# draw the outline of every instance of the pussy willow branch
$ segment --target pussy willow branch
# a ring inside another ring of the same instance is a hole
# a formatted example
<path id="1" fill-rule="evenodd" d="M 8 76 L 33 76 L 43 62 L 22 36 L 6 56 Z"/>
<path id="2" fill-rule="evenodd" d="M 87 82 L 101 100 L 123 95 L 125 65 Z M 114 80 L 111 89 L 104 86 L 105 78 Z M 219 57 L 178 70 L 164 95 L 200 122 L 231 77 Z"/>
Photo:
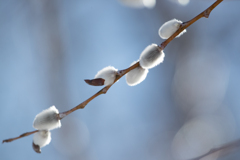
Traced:
<path id="1" fill-rule="evenodd" d="M 67 111 L 60 113 L 59 114 L 59 119 L 62 119 L 69 114 L 79 109 L 81 109 L 85 108 L 86 105 L 95 98 L 102 94 L 106 94 L 110 87 L 123 76 L 130 71 L 139 66 L 139 62 L 137 62 L 137 63 L 124 70 L 117 71 L 119 72 L 118 73 L 114 82 L 114 83 L 101 89 L 101 90 L 92 96 L 91 97 L 75 107 Z M 190 25 L 194 23 L 198 20 L 203 17 L 208 18 L 212 10 L 224 0 L 218 0 L 201 13 L 191 20 L 183 23 L 177 31 L 170 37 L 162 43 L 159 46 L 159 48 L 163 50 L 175 37 L 185 29 L 189 27 Z M 6 142 L 10 142 L 17 139 L 22 138 L 26 136 L 30 135 L 36 132 L 38 132 L 38 130 L 36 130 L 34 131 L 25 133 L 19 136 L 19 137 L 7 139 L 2 141 L 2 143 Z"/>
<path id="2" fill-rule="evenodd" d="M 170 37 L 158 46 L 163 50 L 167 45 L 169 43 L 180 33 L 185 29 L 189 27 L 190 25 L 194 23 L 198 20 L 203 17 L 208 18 L 212 10 L 224 0 L 218 0 L 209 7 L 201 13 L 195 17 L 191 20 L 187 22 L 184 22 L 176 32 Z M 78 109 L 82 109 L 92 100 L 98 96 L 102 94 L 106 94 L 109 88 L 118 80 L 127 73 L 133 69 L 139 66 L 139 62 L 136 63 L 136 64 L 124 70 L 118 71 L 121 72 L 117 76 L 113 84 L 105 87 L 88 99 L 77 106 L 68 111 L 61 113 L 60 114 L 60 119 L 64 118 L 67 115 L 73 112 Z"/>

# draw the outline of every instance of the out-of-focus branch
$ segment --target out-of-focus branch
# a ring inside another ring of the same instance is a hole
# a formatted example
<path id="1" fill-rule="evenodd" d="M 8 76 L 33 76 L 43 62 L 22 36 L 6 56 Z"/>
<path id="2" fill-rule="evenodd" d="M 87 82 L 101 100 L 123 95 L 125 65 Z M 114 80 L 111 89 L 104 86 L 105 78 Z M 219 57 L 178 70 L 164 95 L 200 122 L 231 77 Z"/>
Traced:
<path id="1" fill-rule="evenodd" d="M 212 149 L 210 151 L 205 154 L 195 158 L 189 160 L 200 160 L 200 159 L 205 157 L 209 155 L 217 152 L 220 151 L 220 155 L 222 156 L 234 151 L 238 149 L 239 149 L 240 145 L 240 139 L 237 140 L 229 143 L 228 143 L 220 147 Z"/>
<path id="2" fill-rule="evenodd" d="M 85 108 L 86 105 L 95 98 L 102 94 L 106 94 L 110 87 L 123 76 L 130 71 L 138 67 L 139 66 L 139 62 L 137 62 L 137 63 L 124 70 L 120 70 L 116 76 L 114 83 L 101 89 L 101 90 L 92 96 L 88 99 L 81 103 L 75 107 L 67 111 L 60 113 L 59 114 L 59 119 L 62 119 L 69 114 L 79 109 L 81 109 Z M 189 27 L 190 25 L 194 23 L 198 20 L 203 17 L 208 18 L 212 10 L 224 0 L 218 0 L 201 13 L 195 17 L 191 20 L 183 23 L 177 31 L 171 36 L 166 40 L 159 45 L 159 48 L 163 50 L 175 37 L 185 29 Z M 30 132 L 28 132 L 23 134 L 18 137 L 9 139 L 3 140 L 3 144 L 5 142 L 10 142 L 17 139 L 30 135 L 36 132 L 38 132 L 38 130 Z"/>

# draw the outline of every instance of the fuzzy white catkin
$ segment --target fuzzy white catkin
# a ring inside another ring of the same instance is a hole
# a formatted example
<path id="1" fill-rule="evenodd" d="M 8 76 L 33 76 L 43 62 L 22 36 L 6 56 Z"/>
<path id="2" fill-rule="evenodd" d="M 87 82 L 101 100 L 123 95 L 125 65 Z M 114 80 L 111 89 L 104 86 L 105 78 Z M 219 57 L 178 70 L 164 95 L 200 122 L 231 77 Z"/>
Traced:
<path id="1" fill-rule="evenodd" d="M 164 50 L 162 50 L 157 46 L 159 45 L 154 44 L 150 44 L 152 45 L 147 46 L 142 52 L 140 56 L 140 62 L 139 62 L 141 67 L 145 69 L 149 69 L 154 67 L 163 62 L 164 60 L 165 55 L 163 51 Z"/>
<path id="2" fill-rule="evenodd" d="M 138 67 L 132 70 L 126 74 L 126 81 L 129 86 L 134 86 L 140 83 L 144 80 L 145 80 L 146 77 L 148 73 L 148 69 L 145 69 L 140 66 L 138 66 Z M 137 62 L 138 61 L 134 61 L 130 66 L 131 66 Z"/>
<path id="3" fill-rule="evenodd" d="M 58 117 L 58 113 L 59 113 L 57 109 L 56 110 L 55 106 L 51 106 L 51 107 L 45 110 L 44 110 L 38 114 L 36 116 L 33 123 L 33 127 L 36 129 L 41 130 L 50 130 L 61 127 L 61 123 Z"/>
<path id="4" fill-rule="evenodd" d="M 46 130 L 41 130 L 39 131 L 35 133 L 34 132 L 33 141 L 34 144 L 39 146 L 41 148 L 49 144 L 51 140 L 51 132 L 50 132 Z"/>
<path id="5" fill-rule="evenodd" d="M 172 19 L 172 20 L 166 22 L 160 27 L 158 32 L 159 36 L 163 39 L 167 39 L 173 34 L 177 31 L 182 23 L 182 21 L 176 19 Z M 184 30 L 177 36 L 175 37 L 180 37 L 182 34 L 186 32 L 186 29 Z"/>
<path id="6" fill-rule="evenodd" d="M 107 66 L 109 67 L 106 67 L 101 70 L 96 74 L 95 79 L 97 78 L 101 78 L 105 80 L 104 83 L 105 87 L 106 86 L 113 84 L 114 81 L 116 77 L 117 73 L 118 70 L 111 66 Z"/>

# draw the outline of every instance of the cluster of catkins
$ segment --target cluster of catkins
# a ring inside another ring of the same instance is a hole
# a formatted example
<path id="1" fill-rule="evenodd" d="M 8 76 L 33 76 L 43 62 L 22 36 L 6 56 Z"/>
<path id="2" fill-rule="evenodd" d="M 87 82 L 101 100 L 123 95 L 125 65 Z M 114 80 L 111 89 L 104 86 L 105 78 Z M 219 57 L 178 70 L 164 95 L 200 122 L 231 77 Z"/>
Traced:
<path id="1" fill-rule="evenodd" d="M 138 62 L 139 62 L 140 65 L 126 74 L 126 81 L 129 86 L 134 86 L 142 82 L 146 77 L 148 73 L 148 69 L 150 69 L 154 67 L 163 62 L 165 55 L 162 49 L 156 44 L 152 44 L 148 46 L 142 51 L 142 52 L 138 61 L 134 61 L 131 65 L 131 66 Z M 168 39 L 171 35 L 177 31 L 182 23 L 181 21 L 174 19 L 171 20 L 165 23 L 160 27 L 159 32 L 158 32 L 160 37 L 164 39 Z M 95 77 L 95 79 L 100 78 L 104 79 L 105 80 L 104 85 L 108 86 L 114 83 L 117 73 L 118 70 L 111 66 L 109 66 L 99 71 Z M 177 37 L 180 37 L 184 32 L 185 34 L 186 30 L 183 30 Z"/>
<path id="2" fill-rule="evenodd" d="M 41 153 L 40 147 L 41 148 L 45 146 L 50 143 L 51 139 L 51 134 L 50 130 L 55 129 L 61 127 L 61 121 L 60 123 L 59 113 L 55 106 L 51 106 L 51 107 L 47 109 L 42 111 L 41 113 L 37 114 L 35 118 L 33 123 L 33 127 L 38 130 L 39 130 L 38 132 L 34 133 L 33 140 L 33 148 L 37 153 Z"/>
<path id="3" fill-rule="evenodd" d="M 33 142 L 33 147 L 36 152 L 41 153 L 40 149 L 50 143 L 51 139 L 51 135 L 50 130 L 61 127 L 61 121 L 60 123 L 59 113 L 55 106 L 50 107 L 50 108 L 43 111 L 36 116 L 33 123 L 33 127 L 39 131 L 34 133 Z M 126 76 L 126 80 L 128 85 L 133 86 L 138 84 L 142 82 L 146 77 L 148 73 L 148 69 L 152 68 L 163 62 L 165 55 L 162 49 L 156 44 L 151 44 L 144 49 L 141 54 L 139 60 L 132 63 L 131 65 L 136 64 L 138 61 L 140 65 L 127 73 Z M 113 84 L 115 80 L 118 73 L 118 70 L 111 66 L 109 66 L 99 71 L 94 78 L 96 79 L 100 78 L 104 80 L 104 84 L 103 85 L 107 86 Z M 165 23 L 160 27 L 159 32 L 159 36 L 164 39 L 168 38 L 177 31 L 182 23 L 181 21 L 174 19 Z M 181 36 L 187 30 L 183 30 L 177 37 Z"/>

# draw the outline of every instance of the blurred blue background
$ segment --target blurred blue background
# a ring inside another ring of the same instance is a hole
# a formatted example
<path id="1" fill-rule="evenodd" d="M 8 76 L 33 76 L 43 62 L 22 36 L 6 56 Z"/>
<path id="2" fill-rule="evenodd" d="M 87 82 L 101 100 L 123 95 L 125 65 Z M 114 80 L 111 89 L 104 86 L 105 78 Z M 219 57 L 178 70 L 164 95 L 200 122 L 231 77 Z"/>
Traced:
<path id="1" fill-rule="evenodd" d="M 201 19 L 188 28 L 186 33 L 182 36 L 173 40 L 164 51 L 166 55 L 164 62 L 150 71 L 145 81 L 138 85 L 133 87 L 127 85 L 124 77 L 118 82 L 112 86 L 106 95 L 101 95 L 88 104 L 85 109 L 76 111 L 62 120 L 62 127 L 52 131 L 52 140 L 50 144 L 43 148 L 41 154 L 35 153 L 32 148 L 32 135 L 9 143 L 0 144 L 1 160 L 24 160 L 28 159 L 43 160 L 130 160 L 134 159 L 143 160 L 183 160 L 198 156 L 217 146 L 239 138 L 240 113 L 239 82 L 240 53 L 239 10 L 240 1 L 229 0 L 222 3 L 213 11 L 208 19 Z M 119 69 L 126 69 L 133 61 L 138 60 L 140 54 L 145 47 L 152 43 L 160 44 L 163 40 L 158 36 L 158 29 L 165 22 L 174 18 L 184 21 L 188 21 L 204 10 L 214 2 L 213 0 L 194 0 L 190 1 L 178 0 L 146 0 L 142 1 L 138 0 L 50 0 L 0 0 L 0 71 L 1 75 L 0 84 L 0 112 L 1 140 L 11 138 L 35 129 L 31 126 L 36 114 L 53 105 L 61 112 L 66 111 L 84 101 L 102 88 L 87 85 L 83 80 L 93 78 L 98 71 L 107 66 L 111 65 Z M 239 151 L 218 159 L 239 159 L 240 155 Z M 216 153 L 208 156 L 208 160 L 215 160 L 220 156 Z"/>

